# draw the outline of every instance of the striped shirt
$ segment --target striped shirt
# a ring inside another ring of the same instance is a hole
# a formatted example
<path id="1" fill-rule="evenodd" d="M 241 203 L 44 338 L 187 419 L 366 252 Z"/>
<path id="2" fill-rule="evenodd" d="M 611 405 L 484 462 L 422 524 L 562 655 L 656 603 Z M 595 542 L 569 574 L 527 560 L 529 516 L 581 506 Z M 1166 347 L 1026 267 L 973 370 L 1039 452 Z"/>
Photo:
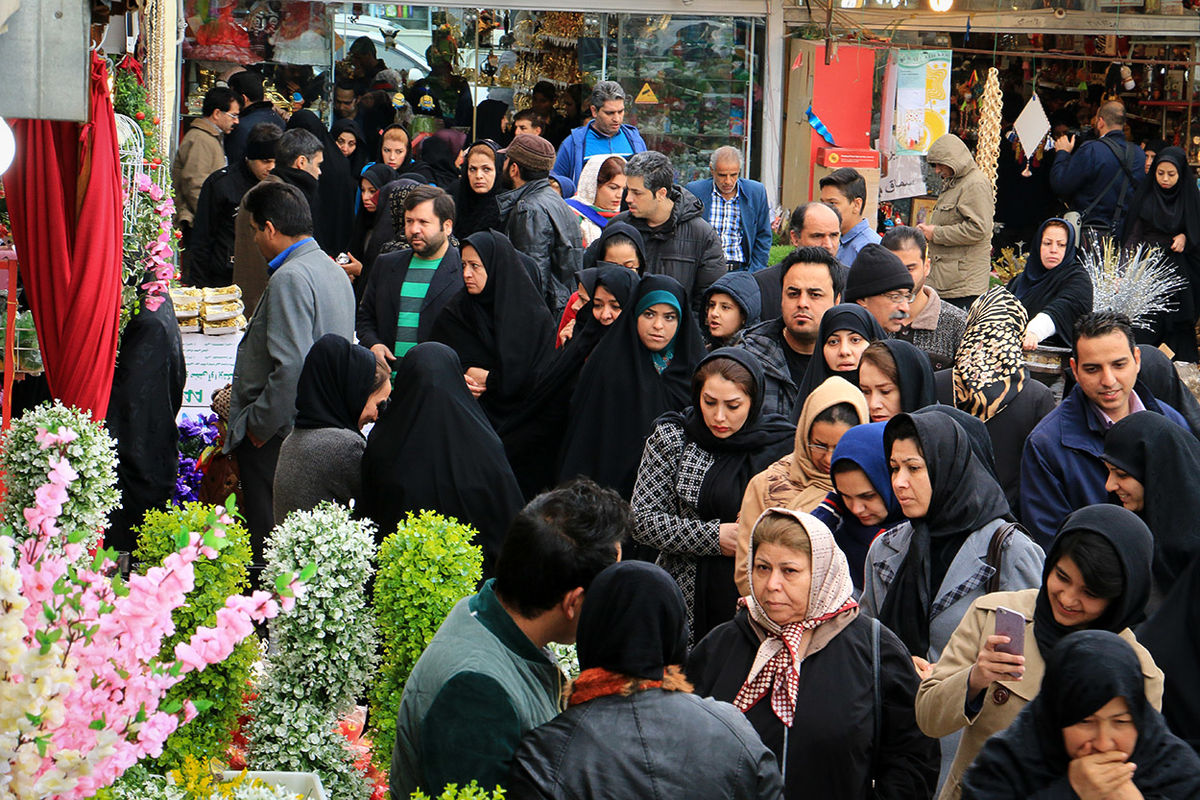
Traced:
<path id="1" fill-rule="evenodd" d="M 418 331 L 421 309 L 430 285 L 442 259 L 430 260 L 421 259 L 414 255 L 411 259 L 400 293 L 399 311 L 397 321 L 394 354 L 397 358 L 403 358 L 418 342 Z"/>
<path id="2" fill-rule="evenodd" d="M 744 264 L 746 260 L 742 244 L 742 235 L 738 194 L 727 201 L 714 186 L 710 223 L 720 236 L 722 246 L 727 262 Z"/>

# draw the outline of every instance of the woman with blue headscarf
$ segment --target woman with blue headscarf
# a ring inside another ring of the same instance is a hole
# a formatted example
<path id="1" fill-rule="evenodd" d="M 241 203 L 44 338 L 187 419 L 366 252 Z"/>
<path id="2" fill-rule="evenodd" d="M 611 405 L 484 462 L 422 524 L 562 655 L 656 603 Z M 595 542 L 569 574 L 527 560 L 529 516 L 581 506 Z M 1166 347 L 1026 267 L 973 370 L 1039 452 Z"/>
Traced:
<path id="1" fill-rule="evenodd" d="M 852 427 L 843 434 L 834 451 L 831 462 L 831 477 L 834 488 L 827 501 L 840 513 L 840 523 L 834 528 L 834 536 L 840 548 L 846 553 L 852 580 L 857 592 L 862 591 L 865 561 L 870 545 L 878 535 L 903 521 L 904 517 L 892 491 L 889 468 L 884 449 L 884 430 L 887 424 L 880 422 Z"/>
<path id="2" fill-rule="evenodd" d="M 655 275 L 641 279 L 630 310 L 622 312 L 604 339 L 598 344 L 584 366 L 571 401 L 570 418 L 559 473 L 564 480 L 583 474 L 623 495 L 630 498 L 643 446 L 654 421 L 666 411 L 681 411 L 691 403 L 690 383 L 697 363 L 706 351 L 682 285 L 669 276 Z"/>
<path id="3" fill-rule="evenodd" d="M 1075 320 L 1093 309 L 1093 289 L 1090 277 L 1078 258 L 1073 227 L 1064 219 L 1052 218 L 1041 225 L 1035 247 L 1027 257 L 1023 272 L 1011 280 L 1007 287 L 1025 307 L 1029 317 L 1023 341 L 1024 350 L 1032 350 L 1042 341 L 1059 346 L 1069 346 L 1072 341 Z"/>

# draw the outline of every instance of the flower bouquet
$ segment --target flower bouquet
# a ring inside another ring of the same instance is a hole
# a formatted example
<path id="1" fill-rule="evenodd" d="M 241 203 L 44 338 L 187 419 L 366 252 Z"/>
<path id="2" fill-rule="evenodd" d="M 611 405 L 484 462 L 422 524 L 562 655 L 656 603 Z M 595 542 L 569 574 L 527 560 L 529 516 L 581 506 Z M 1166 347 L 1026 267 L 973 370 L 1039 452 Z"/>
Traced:
<path id="1" fill-rule="evenodd" d="M 179 459 L 175 490 L 171 501 L 176 505 L 199 500 L 199 490 L 208 465 L 220 449 L 220 433 L 217 416 L 200 414 L 194 420 L 184 413 L 179 424 Z"/>

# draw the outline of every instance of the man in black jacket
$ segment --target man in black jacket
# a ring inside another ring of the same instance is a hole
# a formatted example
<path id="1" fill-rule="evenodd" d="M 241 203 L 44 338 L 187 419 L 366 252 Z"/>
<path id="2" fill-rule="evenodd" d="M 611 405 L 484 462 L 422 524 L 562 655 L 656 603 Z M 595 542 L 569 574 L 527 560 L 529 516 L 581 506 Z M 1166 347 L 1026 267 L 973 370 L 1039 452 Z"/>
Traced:
<path id="1" fill-rule="evenodd" d="M 575 286 L 574 274 L 581 267 L 582 249 L 582 235 L 577 215 L 550 185 L 549 176 L 555 157 L 554 147 L 542 137 L 531 134 L 518 134 L 502 153 L 506 156 L 505 172 L 502 178 L 504 186 L 513 189 L 497 197 L 500 215 L 505 225 L 505 232 L 516 249 L 533 259 L 537 267 L 535 281 L 555 319 L 560 318 Z"/>
<path id="2" fill-rule="evenodd" d="M 676 278 L 687 293 L 697 314 L 704 290 L 728 270 L 719 235 L 705 218 L 701 201 L 683 187 L 674 182 L 674 168 L 667 156 L 652 150 L 632 155 L 626 165 L 627 186 L 626 199 L 629 210 L 613 218 L 633 225 L 642 235 L 646 250 L 645 274 L 662 274 Z"/>
<path id="3" fill-rule="evenodd" d="M 235 238 L 235 222 L 238 208 L 244 195 L 274 169 L 277 143 L 284 132 L 272 123 L 261 123 L 252 130 L 247 144 L 246 155 L 241 163 L 223 168 L 210 176 L 202 186 L 192 229 L 192 252 L 189 270 L 189 282 L 195 287 L 216 287 L 229 285 L 233 280 L 233 261 Z"/>
<path id="4" fill-rule="evenodd" d="M 391 365 L 417 344 L 428 341 L 433 323 L 448 301 L 464 287 L 459 251 L 449 241 L 454 222 L 455 210 L 453 199 L 437 186 L 421 186 L 412 190 L 404 200 L 405 232 L 412 249 L 383 254 L 375 262 L 357 311 L 356 332 L 360 343 Z"/>
<path id="5" fill-rule="evenodd" d="M 230 76 L 228 83 L 230 89 L 240 97 L 240 109 L 239 124 L 225 139 L 224 146 L 228 164 L 239 164 L 245 156 L 245 152 L 251 131 L 260 123 L 269 122 L 284 130 L 285 122 L 275 110 L 272 104 L 264 99 L 265 95 L 262 75 L 249 69 Z"/>

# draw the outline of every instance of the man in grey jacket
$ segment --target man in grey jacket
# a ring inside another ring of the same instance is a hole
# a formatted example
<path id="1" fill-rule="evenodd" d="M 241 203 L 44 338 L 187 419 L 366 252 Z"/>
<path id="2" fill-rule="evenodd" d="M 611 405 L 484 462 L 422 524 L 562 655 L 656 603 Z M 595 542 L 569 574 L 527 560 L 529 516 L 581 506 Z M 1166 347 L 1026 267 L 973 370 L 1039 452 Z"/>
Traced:
<path id="1" fill-rule="evenodd" d="M 273 505 L 273 479 L 280 446 L 292 427 L 296 412 L 297 381 L 311 344 L 330 332 L 354 340 L 354 295 L 346 273 L 321 250 L 312 237 L 313 223 L 308 201 L 298 188 L 282 182 L 264 182 L 249 191 L 243 203 L 250 217 L 256 245 L 268 263 L 271 278 L 239 346 L 233 376 L 231 403 L 224 452 L 237 455 L 243 493 L 243 511 L 251 537 L 255 563 L 262 563 L 264 539 L 274 526 Z"/>
<path id="2" fill-rule="evenodd" d="M 630 157 L 626 167 L 627 184 L 626 199 L 629 210 L 613 218 L 633 225 L 643 236 L 646 254 L 645 274 L 670 275 L 681 284 L 698 314 L 703 291 L 728 270 L 719 235 L 704 217 L 702 203 L 690 191 L 674 182 L 675 169 L 666 155 L 653 151 L 647 151 Z"/>
<path id="3" fill-rule="evenodd" d="M 560 318 L 575 287 L 574 273 L 581 267 L 582 249 L 582 235 L 578 217 L 549 183 L 549 172 L 554 163 L 555 153 L 553 146 L 542 137 L 531 134 L 518 134 L 504 152 L 507 160 L 502 178 L 504 187 L 513 189 L 497 197 L 500 216 L 505 225 L 504 231 L 516 249 L 533 259 L 537 267 L 538 287 L 555 319 Z"/>

